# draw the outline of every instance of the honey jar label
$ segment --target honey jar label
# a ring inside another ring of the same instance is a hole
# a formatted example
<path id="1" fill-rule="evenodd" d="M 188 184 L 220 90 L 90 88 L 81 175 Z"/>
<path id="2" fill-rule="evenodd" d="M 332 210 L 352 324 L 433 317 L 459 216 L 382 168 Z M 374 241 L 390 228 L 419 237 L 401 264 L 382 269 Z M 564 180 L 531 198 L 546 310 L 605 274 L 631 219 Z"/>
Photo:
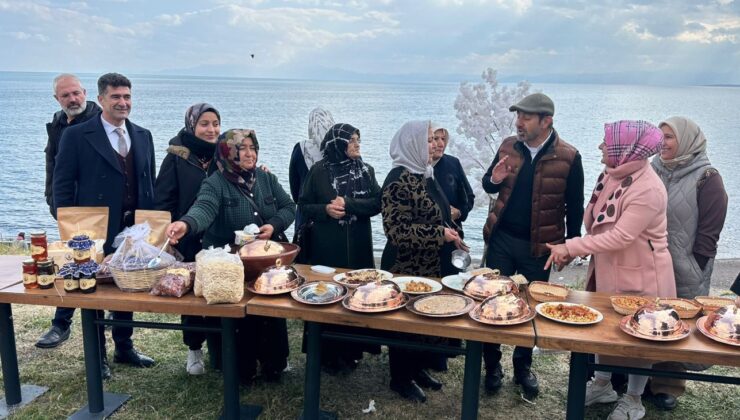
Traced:
<path id="1" fill-rule="evenodd" d="M 73 280 L 64 280 L 64 289 L 67 291 L 73 291 L 78 290 L 79 286 L 79 281 Z"/>
<path id="2" fill-rule="evenodd" d="M 45 253 L 46 249 L 45 247 L 40 246 L 31 244 L 30 247 L 31 256 L 32 255 L 41 255 Z"/>
<path id="3" fill-rule="evenodd" d="M 96 279 L 80 279 L 80 289 L 85 290 L 95 287 L 96 283 Z"/>
<path id="4" fill-rule="evenodd" d="M 35 274 L 24 273 L 23 276 L 23 283 L 26 284 L 32 284 L 37 282 L 37 275 Z"/>
<path id="5" fill-rule="evenodd" d="M 55 279 L 55 275 L 38 275 L 38 284 L 44 286 L 48 285 L 53 283 Z"/>

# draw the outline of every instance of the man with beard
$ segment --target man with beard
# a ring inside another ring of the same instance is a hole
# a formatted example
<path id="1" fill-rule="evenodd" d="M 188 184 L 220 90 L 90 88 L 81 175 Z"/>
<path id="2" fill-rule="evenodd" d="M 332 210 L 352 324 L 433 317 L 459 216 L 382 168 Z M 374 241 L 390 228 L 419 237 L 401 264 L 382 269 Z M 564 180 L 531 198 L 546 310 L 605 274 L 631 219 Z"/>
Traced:
<path id="1" fill-rule="evenodd" d="M 485 191 L 491 194 L 498 193 L 496 201 L 490 211 L 484 229 L 484 238 L 487 244 L 485 260 L 487 266 L 501 271 L 503 275 L 521 274 L 529 280 L 548 281 L 550 272 L 544 268 L 549 255 L 547 244 L 563 243 L 565 238 L 579 236 L 584 212 L 584 178 L 581 157 L 576 148 L 562 140 L 553 128 L 554 104 L 550 98 L 539 92 L 524 98 L 508 110 L 517 113 L 516 121 L 517 135 L 504 140 L 482 181 Z M 538 395 L 539 389 L 537 378 L 531 370 L 532 348 L 516 347 L 513 355 L 514 381 L 522 387 L 525 398 L 531 399 Z M 486 366 L 485 389 L 490 394 L 496 393 L 502 385 L 503 372 L 500 362 L 501 357 L 500 344 L 484 345 L 484 358 Z"/>
<path id="2" fill-rule="evenodd" d="M 55 214 L 53 203 L 53 197 L 52 188 L 55 159 L 58 150 L 61 137 L 66 128 L 86 121 L 102 111 L 97 104 L 91 101 L 86 101 L 86 91 L 76 75 L 63 73 L 55 77 L 53 81 L 53 95 L 61 107 L 61 110 L 55 113 L 51 122 L 46 124 L 48 140 L 45 150 L 46 160 L 46 172 L 45 197 L 51 213 Z M 40 348 L 55 348 L 69 338 L 74 308 L 57 308 L 51 327 L 39 340 L 35 345 Z"/>
<path id="3" fill-rule="evenodd" d="M 62 136 L 53 176 L 53 190 L 54 209 L 72 206 L 88 206 L 109 207 L 109 219 L 107 236 L 104 248 L 106 255 L 113 252 L 112 241 L 124 228 L 133 225 L 135 209 L 154 209 L 154 198 L 155 158 L 151 132 L 128 121 L 131 105 L 131 82 L 125 76 L 115 73 L 108 73 L 98 78 L 98 100 L 102 109 L 102 113 L 86 122 L 65 130 Z M 112 333 L 115 344 L 114 361 L 140 367 L 153 366 L 154 360 L 135 351 L 131 337 L 134 330 L 130 327 L 113 327 Z M 110 376 L 105 350 L 105 340 L 101 338 L 100 342 L 103 358 L 103 377 Z M 133 316 L 132 312 L 112 312 L 114 320 L 131 321 Z M 100 333 L 102 338 L 103 330 L 101 326 Z"/>

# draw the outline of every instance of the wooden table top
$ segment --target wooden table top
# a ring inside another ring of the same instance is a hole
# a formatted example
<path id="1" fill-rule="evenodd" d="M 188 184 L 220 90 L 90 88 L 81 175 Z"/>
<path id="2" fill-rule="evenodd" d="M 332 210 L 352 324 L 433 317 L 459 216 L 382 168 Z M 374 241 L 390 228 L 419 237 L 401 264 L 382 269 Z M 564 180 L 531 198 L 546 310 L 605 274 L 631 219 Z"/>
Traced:
<path id="1" fill-rule="evenodd" d="M 67 293 L 63 290 L 63 284 L 62 280 L 57 280 L 55 289 L 25 289 L 23 285 L 19 284 L 0 290 L 0 302 L 8 303 L 70 307 L 88 309 L 112 310 L 138 312 L 167 313 L 187 315 L 240 318 L 246 314 L 246 304 L 249 298 L 248 294 L 237 304 L 222 304 L 208 305 L 203 297 L 197 297 L 191 292 L 180 298 L 157 296 L 153 296 L 146 292 L 136 293 L 123 292 L 113 284 L 99 284 L 95 293 L 85 294 L 79 292 Z"/>
<path id="2" fill-rule="evenodd" d="M 614 311 L 609 300 L 609 294 L 578 291 L 570 291 L 567 301 L 587 305 L 600 311 L 604 316 L 604 320 L 597 324 L 589 326 L 576 326 L 555 322 L 538 315 L 535 319 L 538 346 L 544 348 L 635 358 L 740 366 L 740 348 L 716 342 L 705 336 L 695 328 L 697 318 L 684 320 L 691 326 L 691 334 L 687 338 L 672 342 L 658 342 L 637 338 L 624 333 L 618 325 L 623 316 Z"/>
<path id="3" fill-rule="evenodd" d="M 29 256 L 19 255 L 0 255 L 0 290 L 22 282 L 22 261 L 29 258 Z"/>
<path id="4" fill-rule="evenodd" d="M 288 295 L 277 296 L 253 296 L 247 304 L 247 314 L 296 319 L 333 324 L 370 328 L 380 330 L 396 331 L 452 338 L 467 339 L 484 342 L 499 343 L 532 347 L 534 343 L 534 332 L 532 322 L 510 326 L 496 326 L 484 325 L 474 321 L 466 315 L 452 318 L 431 318 L 415 315 L 404 308 L 389 312 L 369 314 L 353 312 L 343 307 L 341 303 L 323 306 L 306 305 L 295 301 Z M 310 271 L 309 266 L 295 265 L 299 273 L 309 281 L 330 280 L 331 276 L 319 275 Z"/>

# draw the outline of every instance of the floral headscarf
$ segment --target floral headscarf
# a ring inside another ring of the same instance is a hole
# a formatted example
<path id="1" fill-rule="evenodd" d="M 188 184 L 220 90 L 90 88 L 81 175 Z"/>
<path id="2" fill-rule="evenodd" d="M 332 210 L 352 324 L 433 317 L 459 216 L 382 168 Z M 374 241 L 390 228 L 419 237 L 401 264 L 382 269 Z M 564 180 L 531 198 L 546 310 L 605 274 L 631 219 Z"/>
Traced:
<path id="1" fill-rule="evenodd" d="M 229 182 L 249 192 L 254 184 L 256 172 L 256 166 L 251 170 L 244 170 L 240 165 L 239 150 L 246 146 L 245 139 L 251 139 L 258 154 L 259 150 L 259 144 L 254 130 L 248 129 L 230 129 L 219 136 L 219 138 L 216 149 L 217 168 Z"/>
<path id="2" fill-rule="evenodd" d="M 684 117 L 671 117 L 660 123 L 658 127 L 666 126 L 670 127 L 674 134 L 678 144 L 677 153 L 673 159 L 667 160 L 660 159 L 664 166 L 670 169 L 675 168 L 691 160 L 698 155 L 706 152 L 706 139 L 700 127 L 693 121 Z"/>
<path id="3" fill-rule="evenodd" d="M 416 174 L 422 174 L 427 178 L 434 178 L 434 169 L 429 163 L 428 136 L 428 131 L 430 127 L 430 121 L 411 121 L 407 122 L 397 131 L 392 140 L 390 146 L 390 155 L 393 160 L 393 168 L 403 166 L 410 172 Z"/>
<path id="4" fill-rule="evenodd" d="M 301 148 L 307 168 L 310 169 L 312 165 L 322 159 L 323 155 L 320 146 L 327 131 L 335 124 L 332 114 L 327 110 L 321 107 L 317 107 L 311 111 L 309 115 L 308 134 L 308 140 L 304 140 L 301 145 Z"/>
<path id="5" fill-rule="evenodd" d="M 663 137 L 662 131 L 648 122 L 639 120 L 635 121 L 629 120 L 624 120 L 611 123 L 604 124 L 605 135 L 604 140 L 607 152 L 607 166 L 612 167 L 616 167 L 629 162 L 640 160 L 646 160 L 659 151 L 662 145 Z"/>
<path id="6" fill-rule="evenodd" d="M 221 119 L 219 112 L 211 105 L 207 103 L 196 103 L 188 108 L 185 114 L 185 131 L 191 134 L 195 135 L 195 128 L 199 119 L 203 113 L 207 112 L 211 112 L 215 113 L 220 123 Z"/>

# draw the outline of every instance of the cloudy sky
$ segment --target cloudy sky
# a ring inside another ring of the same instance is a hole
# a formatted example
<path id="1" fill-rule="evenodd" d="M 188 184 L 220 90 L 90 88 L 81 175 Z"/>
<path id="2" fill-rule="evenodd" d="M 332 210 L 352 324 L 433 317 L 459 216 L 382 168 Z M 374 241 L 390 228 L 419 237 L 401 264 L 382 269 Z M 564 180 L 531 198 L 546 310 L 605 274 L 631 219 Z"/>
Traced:
<path id="1" fill-rule="evenodd" d="M 104 0 L 86 1 L 0 0 L 0 44 L 3 54 L 0 71 L 62 71 L 99 73 L 112 70 L 135 73 L 363 80 L 392 80 L 417 79 L 447 81 L 478 74 L 486 67 L 498 68 L 500 76 L 541 81 L 631 82 L 691 84 L 740 83 L 740 0 L 399 0 L 276 0 L 208 1 Z"/>

